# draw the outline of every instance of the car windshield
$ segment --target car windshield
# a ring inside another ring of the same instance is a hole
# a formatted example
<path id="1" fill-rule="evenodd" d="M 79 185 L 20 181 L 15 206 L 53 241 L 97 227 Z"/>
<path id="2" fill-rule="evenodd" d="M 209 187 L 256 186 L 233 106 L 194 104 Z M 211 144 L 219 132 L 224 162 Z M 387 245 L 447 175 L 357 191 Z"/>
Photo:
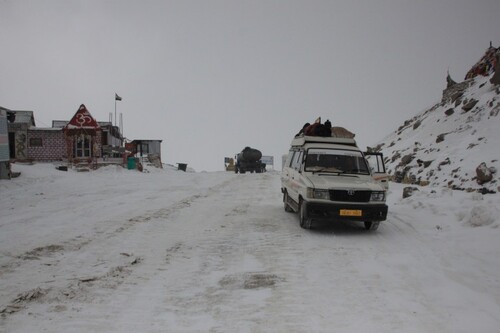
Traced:
<path id="1" fill-rule="evenodd" d="M 366 175 L 370 174 L 367 163 L 362 154 L 358 151 L 335 149 L 322 149 L 317 148 L 313 149 L 309 149 L 305 158 L 305 171 L 313 172 L 351 174 L 362 174 Z"/>

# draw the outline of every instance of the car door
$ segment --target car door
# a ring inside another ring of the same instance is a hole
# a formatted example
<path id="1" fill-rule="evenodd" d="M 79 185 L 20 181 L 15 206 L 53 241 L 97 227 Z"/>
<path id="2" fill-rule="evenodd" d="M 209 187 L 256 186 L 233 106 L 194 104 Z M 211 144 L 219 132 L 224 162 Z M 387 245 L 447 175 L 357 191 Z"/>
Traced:
<path id="1" fill-rule="evenodd" d="M 288 154 L 287 154 L 285 159 L 283 160 L 282 171 L 281 182 L 282 180 L 282 188 L 287 189 L 287 191 L 290 186 L 291 174 L 291 165 L 295 151 L 291 148 Z"/>
<path id="2" fill-rule="evenodd" d="M 291 199 L 298 203 L 299 193 L 300 188 L 301 184 L 300 178 L 301 174 L 301 170 L 303 159 L 304 154 L 303 149 L 295 150 L 293 157 L 291 161 L 289 181 L 289 195 Z"/>
<path id="3" fill-rule="evenodd" d="M 364 152 L 364 156 L 368 163 L 371 170 L 373 179 L 381 184 L 384 189 L 388 191 L 389 181 L 390 176 L 386 173 L 385 162 L 384 164 L 383 154 L 379 152 Z"/>

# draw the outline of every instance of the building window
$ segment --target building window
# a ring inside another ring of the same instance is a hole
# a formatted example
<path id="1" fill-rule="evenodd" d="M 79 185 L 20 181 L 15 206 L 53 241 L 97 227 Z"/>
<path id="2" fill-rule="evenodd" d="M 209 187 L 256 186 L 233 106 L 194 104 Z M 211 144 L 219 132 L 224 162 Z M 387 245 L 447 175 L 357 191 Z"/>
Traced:
<path id="1" fill-rule="evenodd" d="M 43 146 L 42 142 L 42 138 L 30 138 L 29 141 L 29 146 L 32 147 L 41 147 Z"/>

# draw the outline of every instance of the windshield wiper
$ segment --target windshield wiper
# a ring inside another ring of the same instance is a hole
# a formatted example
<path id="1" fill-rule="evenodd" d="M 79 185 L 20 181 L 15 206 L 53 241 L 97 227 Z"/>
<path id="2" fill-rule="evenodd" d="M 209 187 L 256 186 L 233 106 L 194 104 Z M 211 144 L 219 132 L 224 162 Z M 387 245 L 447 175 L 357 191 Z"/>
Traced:
<path id="1" fill-rule="evenodd" d="M 363 173 L 364 170 L 363 169 L 359 169 L 355 168 L 353 169 L 345 170 L 340 173 L 345 174 L 349 174 L 356 175 L 363 174 L 367 174 L 367 172 Z"/>
<path id="2" fill-rule="evenodd" d="M 343 173 L 343 171 L 338 169 L 334 167 L 323 167 L 312 171 L 313 174 L 321 172 L 334 173 L 339 174 Z"/>

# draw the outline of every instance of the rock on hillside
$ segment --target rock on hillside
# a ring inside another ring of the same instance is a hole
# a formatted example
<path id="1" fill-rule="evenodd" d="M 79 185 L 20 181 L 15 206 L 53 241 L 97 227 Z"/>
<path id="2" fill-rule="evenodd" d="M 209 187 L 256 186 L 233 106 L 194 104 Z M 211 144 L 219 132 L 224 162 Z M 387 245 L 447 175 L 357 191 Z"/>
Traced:
<path id="1" fill-rule="evenodd" d="M 387 168 L 394 181 L 424 185 L 428 184 L 472 191 L 476 190 L 485 193 L 500 192 L 500 176 L 497 171 L 500 167 L 500 86 L 490 79 L 495 75 L 494 66 L 490 66 L 487 72 L 471 77 L 457 84 L 448 76 L 447 80 L 448 84 L 441 101 L 425 111 L 406 121 L 393 133 L 387 136 L 375 149 L 384 153 Z M 495 54 L 499 55 L 500 47 Z M 491 51 L 491 46 L 487 51 Z"/>

